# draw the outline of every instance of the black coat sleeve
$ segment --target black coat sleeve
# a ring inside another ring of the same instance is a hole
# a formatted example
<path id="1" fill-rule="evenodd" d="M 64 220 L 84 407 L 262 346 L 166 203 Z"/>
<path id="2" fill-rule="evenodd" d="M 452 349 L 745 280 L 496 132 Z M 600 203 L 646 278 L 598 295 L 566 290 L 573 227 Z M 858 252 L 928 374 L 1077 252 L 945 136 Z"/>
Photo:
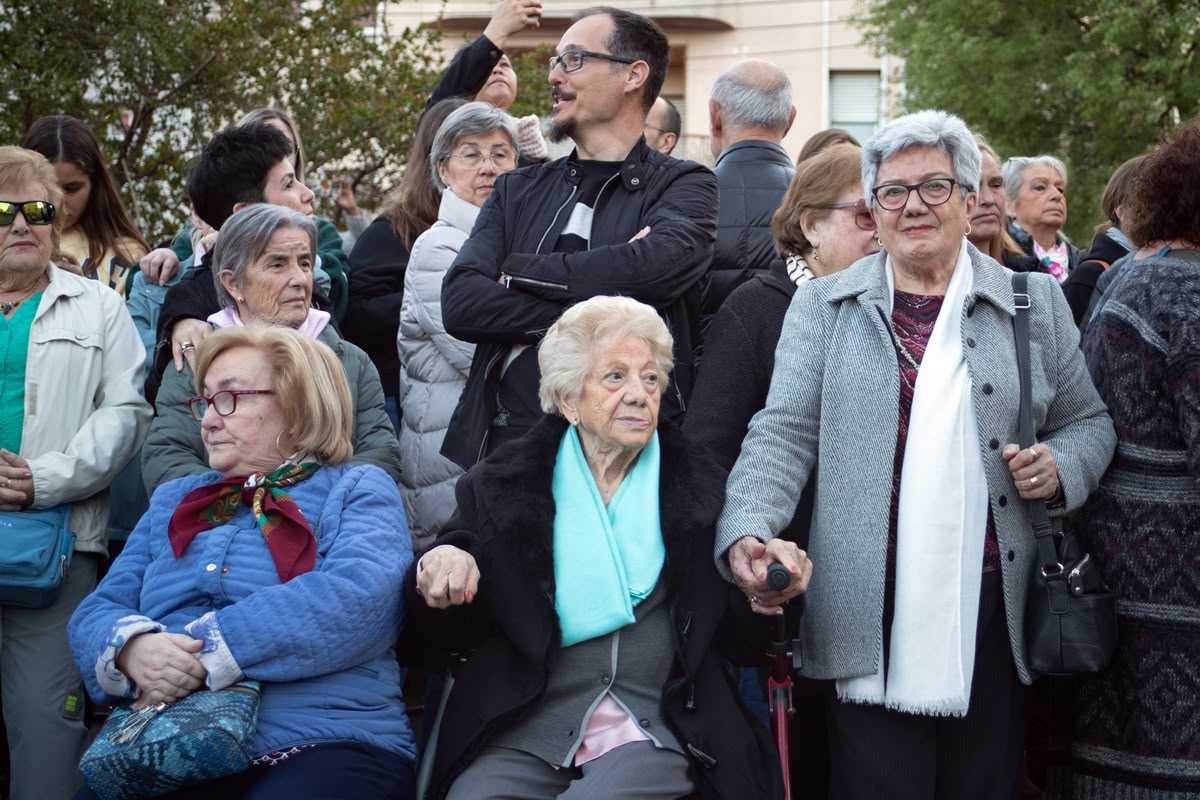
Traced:
<path id="1" fill-rule="evenodd" d="M 468 96 L 473 98 L 486 82 L 493 69 L 504 53 L 484 35 L 481 35 L 457 53 L 428 99 L 425 106 L 426 111 L 441 100 L 453 97 Z"/>

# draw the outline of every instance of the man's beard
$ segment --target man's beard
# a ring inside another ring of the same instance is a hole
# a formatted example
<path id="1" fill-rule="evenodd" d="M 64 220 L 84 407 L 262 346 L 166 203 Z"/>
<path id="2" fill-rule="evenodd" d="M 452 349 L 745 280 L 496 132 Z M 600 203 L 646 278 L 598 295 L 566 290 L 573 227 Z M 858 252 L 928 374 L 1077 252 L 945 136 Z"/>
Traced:
<path id="1" fill-rule="evenodd" d="M 568 138 L 574 139 L 577 132 L 577 123 L 575 118 L 569 118 L 561 122 L 552 122 L 548 135 L 552 142 L 558 143 Z"/>

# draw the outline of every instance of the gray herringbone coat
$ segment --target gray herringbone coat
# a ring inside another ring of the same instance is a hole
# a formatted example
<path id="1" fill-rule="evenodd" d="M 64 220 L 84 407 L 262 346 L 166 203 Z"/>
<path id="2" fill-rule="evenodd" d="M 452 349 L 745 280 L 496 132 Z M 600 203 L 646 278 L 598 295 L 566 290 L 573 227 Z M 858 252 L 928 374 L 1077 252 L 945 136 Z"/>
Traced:
<path id="1" fill-rule="evenodd" d="M 767 540 L 786 525 L 810 473 L 816 465 L 817 489 L 809 554 L 815 564 L 802 629 L 805 660 L 802 675 L 815 678 L 842 678 L 874 673 L 881 648 L 888 521 L 898 424 L 898 361 L 888 328 L 890 304 L 882 251 L 837 274 L 799 288 L 783 325 L 767 406 L 754 417 L 728 484 L 728 497 L 718 524 L 716 547 L 719 567 L 729 576 L 722 553 L 743 535 Z M 1023 616 L 1029 575 L 1035 553 L 1026 503 L 1020 498 L 1001 454 L 1004 444 L 1017 441 L 1019 388 L 1012 320 L 1014 305 L 1010 271 L 970 246 L 975 285 L 962 310 L 962 345 L 970 372 L 979 438 L 1000 549 L 1006 616 L 1015 663 L 1022 681 L 1031 681 L 1024 654 Z M 1115 446 L 1114 428 L 1085 368 L 1071 311 L 1051 276 L 1030 275 L 1032 406 L 1039 440 L 1052 448 L 1069 511 L 1081 505 L 1107 467 Z"/>

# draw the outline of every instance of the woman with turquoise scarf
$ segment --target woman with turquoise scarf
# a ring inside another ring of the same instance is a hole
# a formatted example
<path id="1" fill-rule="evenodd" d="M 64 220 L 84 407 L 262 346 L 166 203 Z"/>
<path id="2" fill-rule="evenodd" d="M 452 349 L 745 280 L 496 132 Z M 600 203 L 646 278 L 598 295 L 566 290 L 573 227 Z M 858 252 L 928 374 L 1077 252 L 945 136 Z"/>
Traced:
<path id="1" fill-rule="evenodd" d="M 471 469 L 456 485 L 458 509 L 435 544 L 411 568 L 405 583 L 407 616 L 400 646 L 407 656 L 454 652 L 460 656 L 433 750 L 428 798 L 610 798 L 706 798 L 783 797 L 782 779 L 771 737 L 744 710 L 725 663 L 758 664 L 767 646 L 772 621 L 752 611 L 746 597 L 723 581 L 706 555 L 723 500 L 724 470 L 657 413 L 672 364 L 672 337 L 654 309 L 628 298 L 596 297 L 568 309 L 539 345 L 540 401 L 547 414 L 529 433 Z M 812 565 L 794 548 L 783 562 L 807 578 Z"/>

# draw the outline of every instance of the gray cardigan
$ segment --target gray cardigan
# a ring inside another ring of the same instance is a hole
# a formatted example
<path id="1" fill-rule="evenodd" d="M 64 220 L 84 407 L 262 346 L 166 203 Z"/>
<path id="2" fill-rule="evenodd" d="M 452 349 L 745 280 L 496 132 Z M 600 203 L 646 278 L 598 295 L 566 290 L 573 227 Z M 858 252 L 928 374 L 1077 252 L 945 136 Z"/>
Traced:
<path id="1" fill-rule="evenodd" d="M 815 564 L 802 626 L 805 660 L 802 675 L 815 678 L 845 678 L 874 672 L 881 648 L 888 521 L 898 422 L 898 364 L 887 321 L 890 304 L 883 252 L 859 261 L 844 272 L 806 284 L 797 291 L 785 319 L 766 407 L 754 417 L 730 478 L 715 544 L 718 567 L 729 578 L 724 552 L 745 535 L 768 541 L 786 525 L 815 463 L 818 478 L 809 554 Z M 1028 511 L 1000 454 L 1004 444 L 1017 441 L 1019 387 L 1012 322 L 1014 303 L 1009 270 L 970 246 L 975 285 L 962 310 L 963 347 L 971 377 L 979 440 L 1000 549 L 1006 616 L 1013 657 L 1022 681 L 1031 682 L 1024 653 L 1023 620 L 1028 579 L 1035 553 Z M 1112 423 L 1087 373 L 1071 311 L 1052 277 L 1030 275 L 1032 397 L 1037 439 L 1052 448 L 1068 510 L 1078 508 L 1096 486 L 1112 456 L 1116 441 Z"/>

